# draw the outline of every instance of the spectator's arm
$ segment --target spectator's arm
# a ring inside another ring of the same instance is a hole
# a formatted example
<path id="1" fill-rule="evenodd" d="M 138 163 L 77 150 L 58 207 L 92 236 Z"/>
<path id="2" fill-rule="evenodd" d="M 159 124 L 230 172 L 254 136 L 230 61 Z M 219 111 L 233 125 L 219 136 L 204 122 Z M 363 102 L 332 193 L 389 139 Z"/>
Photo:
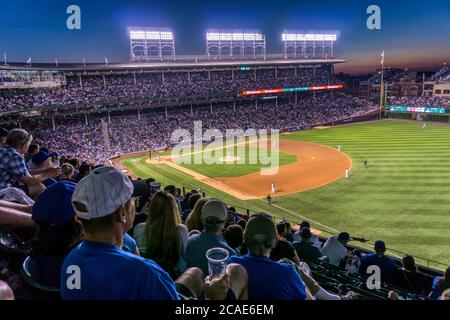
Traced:
<path id="1" fill-rule="evenodd" d="M 44 169 L 30 169 L 27 171 L 31 174 L 29 175 L 38 175 L 44 173 L 49 169 L 46 168 Z"/>
<path id="2" fill-rule="evenodd" d="M 398 295 L 395 291 L 390 291 L 388 294 L 388 299 L 391 300 L 404 300 L 403 298 Z"/>
<path id="3" fill-rule="evenodd" d="M 308 289 L 306 289 L 306 296 L 305 300 L 315 300 L 314 298 Z"/>
<path id="4" fill-rule="evenodd" d="M 5 207 L 0 206 L 0 225 L 4 225 L 16 227 L 32 227 L 36 226 L 35 222 L 32 219 L 31 214 L 26 212 L 11 208 Z"/>
<path id="5" fill-rule="evenodd" d="M 12 290 L 6 282 L 0 280 L 0 300 L 13 300 L 15 299 L 14 294 Z"/>
<path id="6" fill-rule="evenodd" d="M 33 206 L 20 204 L 8 201 L 0 200 L 0 207 L 13 209 L 25 212 L 31 214 L 32 210 L 32 207 Z"/>
<path id="7" fill-rule="evenodd" d="M 296 250 L 294 250 L 294 254 L 293 261 L 295 264 L 299 266 L 301 261 L 300 260 Z"/>
<path id="8" fill-rule="evenodd" d="M 364 243 L 368 241 L 369 240 L 361 237 L 353 237 L 351 238 L 355 241 L 358 241 Z"/>
<path id="9" fill-rule="evenodd" d="M 29 186 L 30 185 L 38 184 L 50 178 L 54 178 L 58 177 L 60 173 L 60 169 L 58 168 L 47 168 L 45 172 L 34 176 L 28 173 L 28 174 L 19 179 L 19 181 Z"/>
<path id="10" fill-rule="evenodd" d="M 228 274 L 224 273 L 221 278 L 210 278 L 209 276 L 205 278 L 204 287 L 204 294 L 205 300 L 225 300 L 226 296 L 227 296 L 227 292 L 230 288 L 230 283 Z"/>
<path id="11" fill-rule="evenodd" d="M 305 273 L 299 265 L 295 265 L 293 262 L 288 259 L 283 258 L 278 262 L 283 263 L 285 263 L 289 264 L 293 266 L 295 272 L 300 279 L 300 281 L 303 281 L 305 288 L 305 293 L 306 295 L 305 300 L 314 300 L 314 294 L 320 290 L 320 287 L 316 281 Z"/>

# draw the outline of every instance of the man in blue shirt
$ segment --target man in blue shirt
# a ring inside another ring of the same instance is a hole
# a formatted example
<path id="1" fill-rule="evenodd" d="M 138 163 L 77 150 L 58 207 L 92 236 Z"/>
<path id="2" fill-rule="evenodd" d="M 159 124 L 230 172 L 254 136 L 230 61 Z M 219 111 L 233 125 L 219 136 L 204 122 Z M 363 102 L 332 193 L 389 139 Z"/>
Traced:
<path id="1" fill-rule="evenodd" d="M 365 255 L 362 261 L 361 267 L 361 271 L 365 274 L 367 274 L 367 268 L 372 265 L 375 265 L 379 267 L 381 272 L 381 281 L 391 283 L 393 282 L 393 275 L 395 271 L 396 267 L 395 262 L 391 259 L 385 256 L 386 248 L 385 243 L 380 240 L 376 240 L 374 246 L 375 253 Z"/>
<path id="2" fill-rule="evenodd" d="M 201 218 L 205 228 L 201 233 L 193 236 L 189 239 L 186 250 L 186 257 L 187 267 L 199 267 L 205 275 L 209 275 L 208 266 L 208 262 L 206 256 L 207 251 L 212 248 L 222 248 L 228 251 L 229 255 L 231 256 L 236 254 L 235 250 L 230 247 L 223 238 L 222 233 L 227 217 L 227 207 L 221 200 L 215 199 L 211 199 L 205 203 L 202 209 Z"/>
<path id="3" fill-rule="evenodd" d="M 133 184 L 124 174 L 113 167 L 104 166 L 96 169 L 89 175 L 79 182 L 72 196 L 72 205 L 79 220 L 83 226 L 86 239 L 68 254 L 61 268 L 61 294 L 63 299 L 80 300 L 176 300 L 180 299 L 178 292 L 190 297 L 196 297 L 202 294 L 203 288 L 203 276 L 199 269 L 192 269 L 187 271 L 176 284 L 165 271 L 164 271 L 153 261 L 122 250 L 127 220 L 131 218 L 134 213 Z"/>
<path id="4" fill-rule="evenodd" d="M 247 246 L 249 252 L 246 256 L 238 257 L 234 256 L 229 259 L 229 263 L 234 263 L 241 264 L 247 270 L 248 280 L 249 300 L 304 300 L 311 297 L 305 286 L 303 281 L 299 274 L 292 265 L 284 263 L 275 262 L 270 259 L 270 252 L 276 245 L 276 241 L 277 231 L 274 223 L 272 217 L 264 213 L 256 213 L 249 218 L 244 234 L 244 240 Z"/>

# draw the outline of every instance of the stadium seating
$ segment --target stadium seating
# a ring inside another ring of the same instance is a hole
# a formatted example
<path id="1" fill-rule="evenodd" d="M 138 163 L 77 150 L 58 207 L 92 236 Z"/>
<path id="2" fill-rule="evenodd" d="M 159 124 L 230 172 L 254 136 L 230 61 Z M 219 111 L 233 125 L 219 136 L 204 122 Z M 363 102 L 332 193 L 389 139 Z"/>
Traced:
<path id="1" fill-rule="evenodd" d="M 218 93 L 235 95 L 245 90 L 252 90 L 264 88 L 284 88 L 336 84 L 341 82 L 324 69 L 317 69 L 315 74 L 309 70 L 299 71 L 296 76 L 293 68 L 291 69 L 281 69 L 280 75 L 275 80 L 275 72 L 261 71 L 256 73 L 256 80 L 253 71 L 246 72 L 210 71 L 210 80 L 206 72 L 196 72 L 188 79 L 188 72 L 179 72 L 155 73 L 137 73 L 135 79 L 130 73 L 126 74 L 121 73 L 108 75 L 103 79 L 103 75 L 66 75 L 66 87 L 51 89 L 47 88 L 41 89 L 0 89 L 0 111 L 16 111 L 22 109 L 50 107 L 53 109 L 71 105 L 83 106 L 88 105 L 116 104 L 136 100 L 145 100 L 148 104 L 153 99 L 185 97 L 194 96 L 206 96 Z"/>
<path id="2" fill-rule="evenodd" d="M 215 128 L 221 130 L 237 128 L 246 129 L 252 128 L 267 129 L 276 128 L 288 131 L 305 129 L 334 121 L 339 121 L 377 111 L 377 107 L 369 102 L 337 92 L 322 93 L 285 97 L 278 100 L 239 101 L 205 106 L 200 104 L 194 108 L 174 106 L 167 111 L 161 109 L 141 111 L 129 110 L 123 114 L 114 114 L 109 117 L 103 114 L 76 117 L 67 113 L 65 118 L 58 118 L 54 123 L 49 119 L 30 119 L 22 122 L 21 127 L 29 131 L 40 146 L 57 153 L 52 163 L 56 168 L 68 162 L 73 164 L 75 173 L 68 179 L 76 183 L 96 167 L 106 166 L 112 156 L 138 151 L 164 149 L 172 145 L 171 134 L 177 128 L 185 128 L 192 132 L 192 121 L 203 121 L 203 129 Z M 81 83 L 78 75 L 68 75 L 66 88 L 51 89 L 1 90 L 0 95 L 1 112 L 54 106 L 58 108 L 70 105 L 99 105 L 101 109 L 125 100 L 183 96 L 208 95 L 217 91 L 235 94 L 243 89 L 278 86 L 283 87 L 334 83 L 335 79 L 326 70 L 316 69 L 316 75 L 305 69 L 295 77 L 296 72 L 292 67 L 279 70 L 276 80 L 273 70 L 259 70 L 255 73 L 215 71 L 210 73 L 206 71 L 160 73 L 112 74 L 104 77 L 99 75 L 83 75 Z M 383 282 L 380 289 L 368 289 L 367 284 L 367 275 L 360 272 L 350 273 L 343 268 L 331 264 L 324 260 L 308 263 L 312 278 L 331 295 L 340 299 L 349 292 L 355 292 L 359 300 L 385 300 L 393 290 L 404 300 L 424 300 L 428 297 L 422 293 L 412 292 L 396 283 Z M 6 228 L 0 225 L 0 266 L 7 279 L 20 274 L 25 283 L 15 289 L 16 297 L 55 299 L 60 298 L 59 289 L 42 285 L 33 280 L 29 271 L 30 240 L 34 237 L 34 231 L 22 233 L 20 228 Z M 393 102 L 398 104 L 450 106 L 449 101 L 435 98 L 401 98 Z M 176 198 L 179 217 L 173 220 L 184 220 L 194 209 L 181 212 L 182 205 L 185 210 L 187 199 L 173 187 L 165 192 Z M 431 290 L 433 282 L 440 272 L 422 267 L 419 272 L 423 275 L 427 294 Z M 249 218 L 247 213 L 234 213 L 227 224 L 244 226 Z M 135 222 L 145 223 L 148 218 L 144 212 L 139 212 Z M 133 239 L 128 237 L 129 244 L 133 247 Z M 245 243 L 239 251 L 246 252 Z M 360 248 L 364 255 L 371 252 Z M 133 230 L 131 225 L 128 234 L 133 235 Z M 148 209 L 144 204 L 140 204 L 144 211 Z M 399 260 L 395 260 L 396 265 L 400 268 Z M 347 246 L 347 250 L 353 250 L 353 246 Z M 151 202 L 149 196 L 144 202 Z M 61 175 L 54 178 L 62 180 Z M 229 209 L 234 203 L 228 203 Z M 322 243 L 327 239 L 320 238 Z M 144 183 L 159 183 L 154 181 Z"/>

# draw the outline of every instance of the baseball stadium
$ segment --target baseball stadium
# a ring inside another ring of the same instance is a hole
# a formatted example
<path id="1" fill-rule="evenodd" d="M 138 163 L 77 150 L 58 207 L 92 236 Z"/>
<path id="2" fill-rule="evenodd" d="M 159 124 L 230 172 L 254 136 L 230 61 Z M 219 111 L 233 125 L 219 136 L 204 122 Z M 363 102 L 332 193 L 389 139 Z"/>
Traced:
<path id="1" fill-rule="evenodd" d="M 5 61 L 0 67 L 0 266 L 0 298 L 23 300 L 176 300 L 180 299 L 251 300 L 442 300 L 450 298 L 450 147 L 450 67 L 444 65 L 429 74 L 389 67 L 388 51 L 374 53 L 381 61 L 378 72 L 360 82 L 358 91 L 336 70 L 352 61 L 335 55 L 342 33 L 335 30 L 285 30 L 280 33 L 282 54 L 267 53 L 265 33 L 254 29 L 207 29 L 205 36 L 205 55 L 178 55 L 175 51 L 175 37 L 171 28 L 127 27 L 129 61 L 105 62 L 35 63 L 30 58 L 24 63 Z M 228 274 L 228 290 L 210 297 L 208 290 L 222 280 Z M 127 276 L 127 285 L 110 286 L 109 281 L 120 273 Z M 81 266 L 81 287 L 77 287 L 73 265 Z M 11 285 L 13 276 L 20 280 Z"/>

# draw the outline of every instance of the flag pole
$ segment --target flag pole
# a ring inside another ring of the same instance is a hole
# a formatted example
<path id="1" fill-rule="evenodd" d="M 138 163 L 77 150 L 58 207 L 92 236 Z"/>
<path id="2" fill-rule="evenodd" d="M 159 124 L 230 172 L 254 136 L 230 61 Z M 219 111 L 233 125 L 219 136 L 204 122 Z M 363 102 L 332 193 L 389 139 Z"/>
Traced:
<path id="1" fill-rule="evenodd" d="M 380 120 L 382 116 L 383 101 L 384 87 L 384 49 L 382 53 L 382 58 L 381 62 L 382 66 L 381 73 L 380 90 L 380 107 L 379 114 Z"/>

